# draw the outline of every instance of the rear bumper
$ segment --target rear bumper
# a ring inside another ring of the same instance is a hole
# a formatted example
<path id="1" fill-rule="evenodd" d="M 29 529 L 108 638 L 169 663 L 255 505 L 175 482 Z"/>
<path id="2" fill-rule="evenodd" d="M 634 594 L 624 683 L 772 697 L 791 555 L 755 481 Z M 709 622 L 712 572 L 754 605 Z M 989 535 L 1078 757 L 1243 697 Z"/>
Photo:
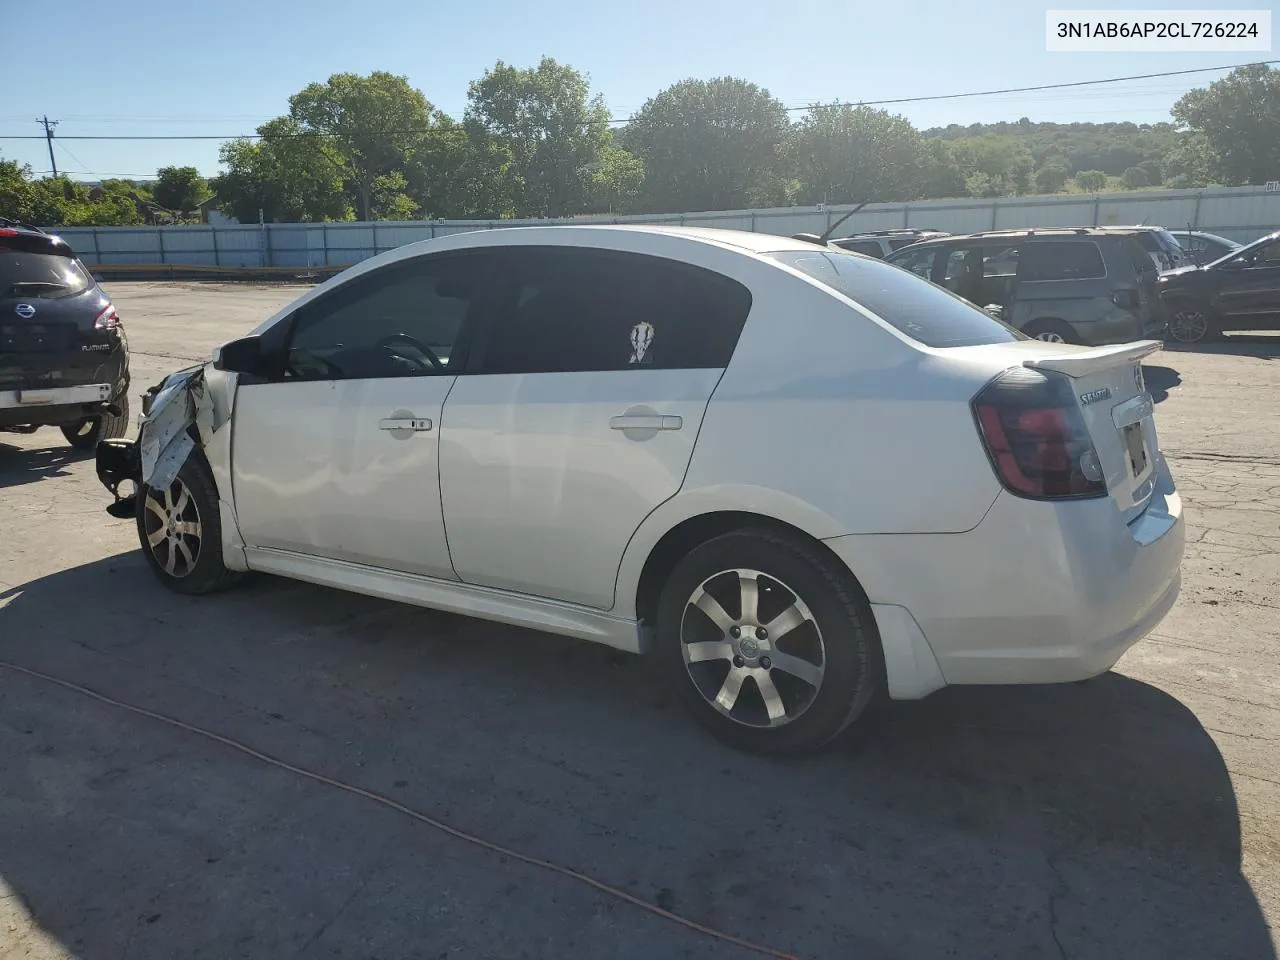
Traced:
<path id="1" fill-rule="evenodd" d="M 905 628 L 884 636 L 891 696 L 919 696 L 942 684 L 1056 683 L 1084 679 L 1106 672 L 1130 646 L 1154 629 L 1178 598 L 1185 535 L 1181 503 L 1165 460 L 1159 459 L 1154 495 L 1144 514 L 1127 525 L 1110 499 L 1056 503 L 1029 501 L 1002 492 L 980 525 L 963 534 L 841 537 L 826 541 L 861 580 L 873 605 L 893 605 L 910 615 Z M 888 650 L 899 634 L 909 642 L 914 628 L 921 636 L 908 652 Z M 920 669 L 923 676 L 892 677 L 895 662 L 905 671 Z M 935 682 L 928 682 L 928 653 L 938 669 Z"/>
<path id="2" fill-rule="evenodd" d="M 120 393 L 115 384 L 97 383 L 77 386 L 18 390 L 0 390 L 0 427 L 35 425 L 59 425 L 73 423 L 90 416 L 99 415 Z"/>

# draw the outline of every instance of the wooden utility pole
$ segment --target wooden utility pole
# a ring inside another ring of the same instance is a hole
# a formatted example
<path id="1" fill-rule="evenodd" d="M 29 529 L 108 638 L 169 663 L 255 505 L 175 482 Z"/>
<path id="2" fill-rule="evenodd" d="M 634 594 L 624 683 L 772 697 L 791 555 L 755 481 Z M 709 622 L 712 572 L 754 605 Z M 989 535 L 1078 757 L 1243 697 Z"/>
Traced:
<path id="1" fill-rule="evenodd" d="M 45 133 L 52 172 L 52 175 L 56 178 L 58 174 L 52 141 L 54 137 L 53 128 L 57 126 L 59 121 L 50 121 L 46 115 L 36 121 L 43 125 Z"/>

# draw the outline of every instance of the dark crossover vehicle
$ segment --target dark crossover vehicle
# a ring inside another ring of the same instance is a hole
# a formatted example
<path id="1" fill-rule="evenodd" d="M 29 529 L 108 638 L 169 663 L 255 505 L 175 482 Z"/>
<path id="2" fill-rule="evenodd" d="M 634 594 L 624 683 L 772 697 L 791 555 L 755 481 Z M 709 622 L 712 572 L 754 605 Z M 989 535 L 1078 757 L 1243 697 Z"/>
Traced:
<path id="1" fill-rule="evenodd" d="M 1105 231 L 1132 234 L 1147 252 L 1160 272 L 1181 268 L 1193 262 L 1172 233 L 1163 227 L 1144 225 L 1132 226 L 1107 226 L 1096 228 Z"/>
<path id="2" fill-rule="evenodd" d="M 68 442 L 79 449 L 92 449 L 100 439 L 124 436 L 128 426 L 129 357 L 126 337 L 110 299 L 64 240 L 31 226 L 0 218 L 0 431 L 30 433 L 42 426 L 59 426 Z"/>
<path id="3" fill-rule="evenodd" d="M 1157 269 L 1133 230 L 1083 228 L 1050 228 L 1041 230 L 1000 230 L 921 241 L 892 253 L 886 260 L 948 289 L 1032 337 L 1045 341 L 1100 345 L 1163 338 L 1165 318 L 1157 303 Z"/>
<path id="4" fill-rule="evenodd" d="M 1280 234 L 1279 230 L 1204 266 L 1192 266 L 1161 275 L 1159 283 L 1159 295 L 1169 317 L 1169 336 L 1179 343 L 1199 343 L 1215 339 L 1224 331 L 1280 330 Z"/>

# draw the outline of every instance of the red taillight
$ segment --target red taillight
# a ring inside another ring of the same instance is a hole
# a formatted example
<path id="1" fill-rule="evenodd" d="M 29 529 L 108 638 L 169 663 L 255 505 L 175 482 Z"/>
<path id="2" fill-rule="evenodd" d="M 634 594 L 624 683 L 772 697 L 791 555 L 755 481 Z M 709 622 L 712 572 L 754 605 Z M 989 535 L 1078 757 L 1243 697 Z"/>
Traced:
<path id="1" fill-rule="evenodd" d="M 972 402 L 979 431 L 1002 485 L 1016 495 L 1038 499 L 1080 498 L 1102 496 L 1107 492 L 1094 448 L 1067 377 L 1056 374 L 1046 374 L 1025 368 L 1012 368 L 987 385 Z"/>
<path id="2" fill-rule="evenodd" d="M 109 305 L 99 313 L 94 322 L 94 328 L 98 330 L 116 330 L 120 325 L 120 320 L 117 312 L 113 305 Z"/>
<path id="3" fill-rule="evenodd" d="M 14 229 L 8 228 L 0 228 L 0 236 L 10 237 L 14 237 L 18 236 L 18 231 Z"/>

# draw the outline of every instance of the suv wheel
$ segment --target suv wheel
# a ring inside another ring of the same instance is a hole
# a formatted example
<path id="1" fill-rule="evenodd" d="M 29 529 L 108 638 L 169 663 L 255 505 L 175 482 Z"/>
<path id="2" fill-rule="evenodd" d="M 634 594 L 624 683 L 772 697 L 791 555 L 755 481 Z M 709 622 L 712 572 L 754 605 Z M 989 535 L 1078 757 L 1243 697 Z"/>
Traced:
<path id="1" fill-rule="evenodd" d="M 161 490 L 142 484 L 138 490 L 136 521 L 139 538 L 146 559 L 154 574 L 169 589 L 186 594 L 203 594 L 227 588 L 242 578 L 242 574 L 227 569 L 222 562 L 221 532 L 218 499 L 215 486 L 207 468 L 196 457 L 189 457 L 167 489 Z"/>
<path id="2" fill-rule="evenodd" d="M 115 402 L 120 411 L 119 415 L 104 413 L 100 416 L 87 418 L 62 426 L 61 430 L 69 445 L 79 450 L 94 450 L 101 439 L 113 439 L 125 436 L 129 427 L 130 413 L 127 393 L 118 398 Z"/>
<path id="3" fill-rule="evenodd" d="M 1081 340 L 1066 322 L 1054 320 L 1035 320 L 1025 326 L 1022 331 L 1032 338 L 1046 342 L 1056 343 L 1079 344 Z"/>
<path id="4" fill-rule="evenodd" d="M 809 543 L 765 529 L 751 529 L 724 534 L 697 547 L 678 564 L 663 589 L 657 619 L 657 650 L 664 670 L 695 719 L 722 740 L 740 749 L 773 754 L 802 754 L 826 745 L 862 714 L 872 700 L 883 670 L 871 608 L 848 576 Z"/>
<path id="5" fill-rule="evenodd" d="M 1168 336 L 1176 342 L 1190 344 L 1207 342 L 1215 339 L 1218 333 L 1216 319 L 1209 309 L 1200 304 L 1190 301 L 1183 301 L 1170 304 L 1169 311 Z"/>

